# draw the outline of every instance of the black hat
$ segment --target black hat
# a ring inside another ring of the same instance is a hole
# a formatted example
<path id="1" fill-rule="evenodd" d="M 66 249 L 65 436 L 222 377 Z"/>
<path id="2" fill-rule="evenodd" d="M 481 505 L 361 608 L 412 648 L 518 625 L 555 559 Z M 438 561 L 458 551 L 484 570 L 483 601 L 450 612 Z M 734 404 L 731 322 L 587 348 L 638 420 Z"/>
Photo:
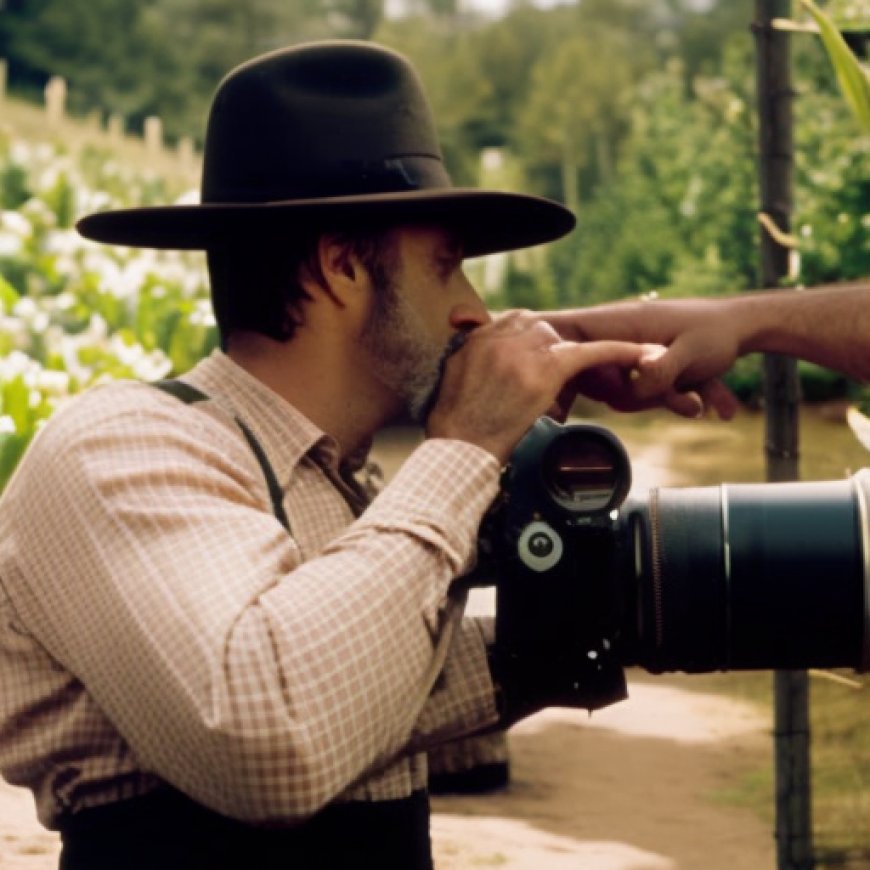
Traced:
<path id="1" fill-rule="evenodd" d="M 543 198 L 500 192 L 454 188 L 444 166 L 431 112 L 416 71 L 403 56 L 375 44 L 351 41 L 330 41 L 299 45 L 256 58 L 232 71 L 219 86 L 212 104 L 205 144 L 200 204 L 117 210 L 88 215 L 76 224 L 82 236 L 102 242 L 160 248 L 205 249 L 216 240 L 281 227 L 330 228 L 377 224 L 440 223 L 459 233 L 468 257 L 555 240 L 574 228 L 574 216 L 560 204 Z"/>

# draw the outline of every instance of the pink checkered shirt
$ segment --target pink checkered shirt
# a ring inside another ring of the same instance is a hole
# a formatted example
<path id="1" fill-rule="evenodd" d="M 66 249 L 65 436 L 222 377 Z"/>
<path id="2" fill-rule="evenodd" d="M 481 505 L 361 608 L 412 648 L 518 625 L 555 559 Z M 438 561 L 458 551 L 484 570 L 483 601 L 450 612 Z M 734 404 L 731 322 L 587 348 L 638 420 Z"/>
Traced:
<path id="1" fill-rule="evenodd" d="M 491 625 L 462 617 L 463 599 L 448 589 L 472 562 L 478 521 L 497 491 L 497 460 L 471 445 L 449 440 L 425 440 L 357 520 L 350 505 L 360 492 L 340 479 L 336 444 L 293 408 L 218 351 L 184 378 L 214 399 L 191 407 L 147 385 L 125 381 L 93 389 L 60 410 L 36 438 L 0 503 L 0 771 L 9 782 L 33 789 L 40 819 L 51 828 L 70 812 L 146 793 L 166 781 L 203 804 L 232 817 L 259 823 L 297 823 L 333 800 L 401 798 L 425 784 L 423 748 L 493 723 L 497 716 L 484 647 Z M 261 442 L 283 488 L 292 536 L 274 519 L 263 474 L 232 415 L 244 419 Z"/>

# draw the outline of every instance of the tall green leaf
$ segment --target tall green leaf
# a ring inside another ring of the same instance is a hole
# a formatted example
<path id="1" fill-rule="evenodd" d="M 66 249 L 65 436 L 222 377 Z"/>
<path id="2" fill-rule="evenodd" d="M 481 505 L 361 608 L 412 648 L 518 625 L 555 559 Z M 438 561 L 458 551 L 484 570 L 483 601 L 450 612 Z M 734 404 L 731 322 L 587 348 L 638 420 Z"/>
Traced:
<path id="1" fill-rule="evenodd" d="M 870 133 L 870 73 L 858 60 L 831 19 L 811 0 L 800 0 L 818 25 L 821 37 L 833 65 L 840 87 L 847 102 L 864 130 Z"/>

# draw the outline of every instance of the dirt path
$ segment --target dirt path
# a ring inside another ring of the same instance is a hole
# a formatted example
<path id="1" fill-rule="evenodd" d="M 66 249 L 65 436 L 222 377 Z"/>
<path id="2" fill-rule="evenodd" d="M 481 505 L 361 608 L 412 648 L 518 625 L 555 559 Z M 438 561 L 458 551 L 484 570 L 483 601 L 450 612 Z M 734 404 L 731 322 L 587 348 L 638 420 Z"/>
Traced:
<path id="1" fill-rule="evenodd" d="M 0 869 L 5 870 L 56 870 L 59 845 L 57 836 L 43 829 L 36 820 L 32 798 L 29 791 L 13 788 L 0 779 Z"/>
<path id="2" fill-rule="evenodd" d="M 735 780 L 740 770 L 765 756 L 767 723 L 750 707 L 721 697 L 697 694 L 646 679 L 632 684 L 630 700 L 589 717 L 584 712 L 549 710 L 517 726 L 511 734 L 513 783 L 505 793 L 477 798 L 442 798 L 434 799 L 433 838 L 437 870 L 497 867 L 515 870 L 722 870 L 768 868 L 775 865 L 771 832 L 751 814 L 716 804 L 713 794 Z M 5 870 L 55 870 L 58 840 L 36 823 L 29 793 L 1 784 L 0 789 L 0 869 Z"/>
<path id="3" fill-rule="evenodd" d="M 733 784 L 741 772 L 766 758 L 768 724 L 751 707 L 721 697 L 697 694 L 663 684 L 644 682 L 632 686 L 630 700 L 588 718 L 584 712 L 549 710 L 515 727 L 510 738 L 514 782 L 505 793 L 485 798 L 439 798 L 434 801 L 433 837 L 439 870 L 494 866 L 516 870 L 720 870 L 771 868 L 776 862 L 771 831 L 751 813 L 717 804 L 715 794 Z"/>

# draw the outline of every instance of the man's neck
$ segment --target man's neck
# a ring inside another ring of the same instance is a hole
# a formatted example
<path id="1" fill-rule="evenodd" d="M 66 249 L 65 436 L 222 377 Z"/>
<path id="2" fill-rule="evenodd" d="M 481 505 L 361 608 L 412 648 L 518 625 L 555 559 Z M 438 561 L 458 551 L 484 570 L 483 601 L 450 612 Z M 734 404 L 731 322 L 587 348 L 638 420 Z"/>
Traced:
<path id="1" fill-rule="evenodd" d="M 237 333 L 230 339 L 227 356 L 291 404 L 338 443 L 343 458 L 362 449 L 395 412 L 378 384 L 361 372 L 359 356 L 353 357 L 342 344 L 315 339 L 314 334 L 301 329 L 291 341 L 280 342 L 255 333 Z"/>

